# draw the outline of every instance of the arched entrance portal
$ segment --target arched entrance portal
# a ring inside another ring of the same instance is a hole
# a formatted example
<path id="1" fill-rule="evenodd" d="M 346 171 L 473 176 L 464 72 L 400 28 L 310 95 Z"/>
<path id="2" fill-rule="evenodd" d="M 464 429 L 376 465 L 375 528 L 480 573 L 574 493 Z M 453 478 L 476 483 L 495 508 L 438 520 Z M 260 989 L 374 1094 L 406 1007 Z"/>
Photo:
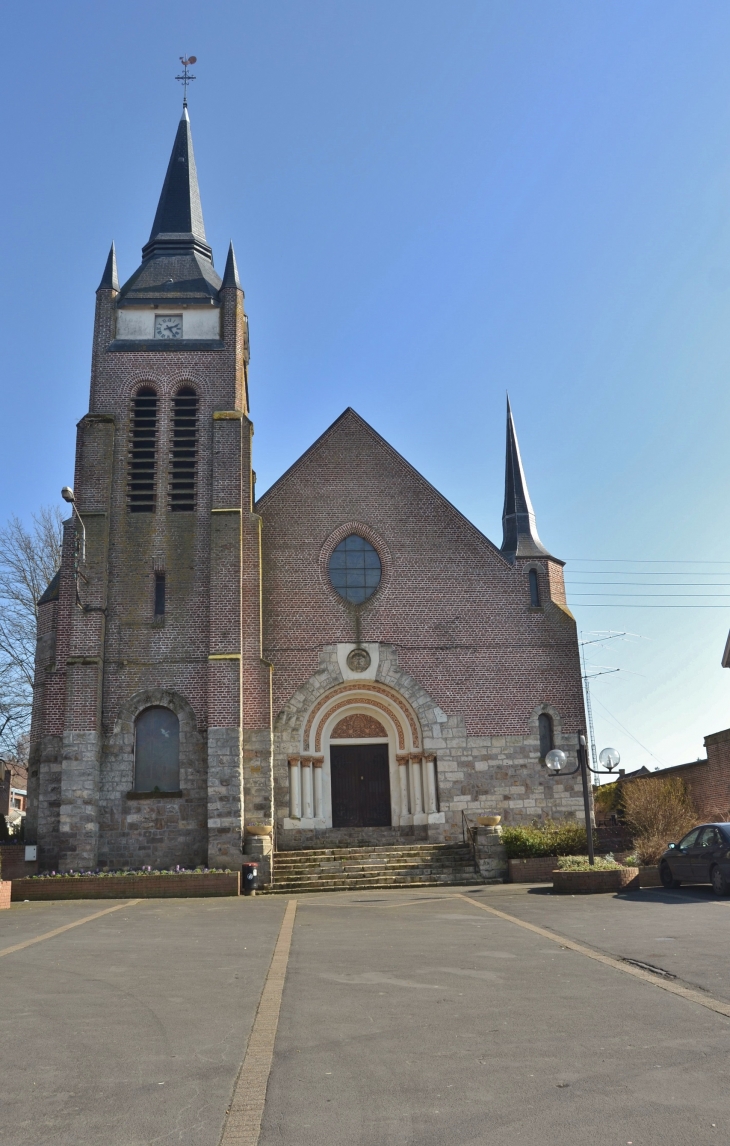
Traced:
<path id="1" fill-rule="evenodd" d="M 439 811 L 435 755 L 424 752 L 420 725 L 412 708 L 403 697 L 376 681 L 341 684 L 314 703 L 303 726 L 301 754 L 289 757 L 290 816 L 284 821 L 283 828 L 360 828 L 425 824 L 444 820 Z"/>
<path id="2" fill-rule="evenodd" d="M 391 826 L 392 820 L 389 768 L 389 747 L 387 730 L 380 720 L 366 712 L 356 711 L 340 718 L 332 729 L 329 738 L 332 827 Z"/>

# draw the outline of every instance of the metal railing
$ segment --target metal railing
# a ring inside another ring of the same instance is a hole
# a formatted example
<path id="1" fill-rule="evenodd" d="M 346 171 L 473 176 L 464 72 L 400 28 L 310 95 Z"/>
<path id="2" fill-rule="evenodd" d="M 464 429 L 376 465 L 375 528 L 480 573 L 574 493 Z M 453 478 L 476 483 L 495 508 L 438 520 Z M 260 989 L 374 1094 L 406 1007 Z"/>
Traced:
<path id="1" fill-rule="evenodd" d="M 470 848 L 475 870 L 478 874 L 480 871 L 476 853 L 477 825 L 470 820 L 466 813 L 462 810 L 462 832 L 463 842 Z"/>

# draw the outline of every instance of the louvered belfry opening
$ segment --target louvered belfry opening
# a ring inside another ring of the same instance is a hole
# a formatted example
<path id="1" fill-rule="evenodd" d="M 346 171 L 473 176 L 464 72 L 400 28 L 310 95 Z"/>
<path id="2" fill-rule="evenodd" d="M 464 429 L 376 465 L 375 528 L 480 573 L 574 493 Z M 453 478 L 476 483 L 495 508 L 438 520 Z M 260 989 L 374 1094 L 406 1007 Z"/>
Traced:
<path id="1" fill-rule="evenodd" d="M 158 398 L 156 392 L 150 387 L 142 387 L 132 400 L 129 454 L 128 487 L 128 508 L 131 513 L 154 513 L 156 502 L 156 457 L 158 418 Z"/>
<path id="2" fill-rule="evenodd" d="M 173 397 L 173 420 L 171 446 L 169 499 L 171 512 L 188 512 L 195 510 L 197 445 L 197 417 L 198 397 L 192 388 L 184 387 Z"/>

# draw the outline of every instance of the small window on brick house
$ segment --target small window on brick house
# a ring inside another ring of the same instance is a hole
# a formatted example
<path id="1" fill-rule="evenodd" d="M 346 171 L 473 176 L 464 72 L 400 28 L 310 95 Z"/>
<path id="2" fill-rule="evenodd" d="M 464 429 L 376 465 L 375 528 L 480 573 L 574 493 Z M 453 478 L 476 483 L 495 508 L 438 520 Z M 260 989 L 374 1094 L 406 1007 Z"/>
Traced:
<path id="1" fill-rule="evenodd" d="M 169 492 L 169 507 L 172 512 L 189 512 L 195 510 L 196 492 L 197 429 L 197 418 L 198 396 L 191 387 L 182 387 L 174 397 L 172 405 L 173 419 L 171 441 Z"/>
<path id="2" fill-rule="evenodd" d="M 128 510 L 133 513 L 154 513 L 156 502 L 156 460 L 157 444 L 158 400 L 156 392 L 150 387 L 142 387 L 132 399 L 128 461 Z"/>
<path id="3" fill-rule="evenodd" d="M 530 569 L 528 575 L 529 581 L 530 603 L 532 607 L 538 607 L 541 605 L 538 576 L 536 569 Z"/>
<path id="4" fill-rule="evenodd" d="M 554 730 L 552 717 L 546 713 L 541 713 L 538 718 L 539 748 L 541 758 L 544 758 L 554 747 Z"/>
<path id="5" fill-rule="evenodd" d="M 156 618 L 164 616 L 165 612 L 166 576 L 164 572 L 155 574 L 154 599 L 154 614 Z"/>
<path id="6" fill-rule="evenodd" d="M 177 715 L 167 707 L 155 706 L 143 710 L 138 716 L 135 723 L 134 789 L 139 792 L 178 792 L 180 783 L 179 770 L 179 723 Z"/>

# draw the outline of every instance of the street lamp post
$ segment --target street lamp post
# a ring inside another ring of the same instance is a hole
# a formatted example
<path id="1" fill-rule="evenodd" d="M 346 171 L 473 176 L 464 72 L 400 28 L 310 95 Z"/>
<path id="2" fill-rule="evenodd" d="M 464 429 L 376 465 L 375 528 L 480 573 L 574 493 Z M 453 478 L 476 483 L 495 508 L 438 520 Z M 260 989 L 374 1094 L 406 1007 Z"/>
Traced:
<path id="1" fill-rule="evenodd" d="M 61 491 L 61 495 L 64 500 L 71 505 L 73 514 L 74 514 L 81 528 L 81 547 L 80 564 L 85 565 L 85 556 L 86 534 L 84 523 L 78 510 L 73 489 L 65 485 Z"/>
<path id="2" fill-rule="evenodd" d="M 616 749 L 610 748 L 603 749 L 599 756 L 600 763 L 604 765 L 604 769 L 595 769 L 590 766 L 587 757 L 587 744 L 585 735 L 582 731 L 578 733 L 578 742 L 576 751 L 578 763 L 577 767 L 568 772 L 563 771 L 567 761 L 567 755 L 560 749 L 553 749 L 546 754 L 545 764 L 552 775 L 572 776 L 580 771 L 581 775 L 588 847 L 589 864 L 593 866 L 595 862 L 594 840 L 590 801 L 589 772 L 598 775 L 612 774 L 613 769 L 620 763 L 620 754 Z"/>

